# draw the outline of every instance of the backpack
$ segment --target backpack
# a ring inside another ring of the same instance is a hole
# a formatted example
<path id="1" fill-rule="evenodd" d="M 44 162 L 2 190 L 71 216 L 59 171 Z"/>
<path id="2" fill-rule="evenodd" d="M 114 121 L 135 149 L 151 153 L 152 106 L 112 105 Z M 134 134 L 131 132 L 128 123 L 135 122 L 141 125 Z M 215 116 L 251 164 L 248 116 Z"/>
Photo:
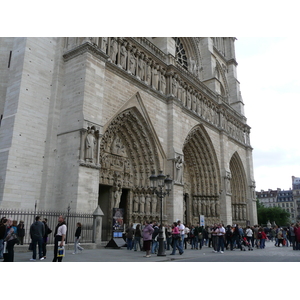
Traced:
<path id="1" fill-rule="evenodd" d="M 226 233 L 226 237 L 228 237 L 228 238 L 232 237 L 233 233 L 232 233 L 231 229 L 227 229 Z"/>
<path id="2" fill-rule="evenodd" d="M 262 239 L 262 233 L 260 231 L 258 234 L 258 239 Z"/>

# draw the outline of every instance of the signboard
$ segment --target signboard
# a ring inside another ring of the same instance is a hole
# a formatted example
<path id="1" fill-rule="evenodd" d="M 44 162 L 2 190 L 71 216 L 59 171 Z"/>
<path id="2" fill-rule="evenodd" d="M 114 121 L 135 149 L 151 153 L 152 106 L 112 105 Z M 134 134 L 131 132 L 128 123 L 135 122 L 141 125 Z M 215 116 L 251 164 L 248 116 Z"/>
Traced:
<path id="1" fill-rule="evenodd" d="M 200 215 L 199 218 L 199 222 L 200 226 L 201 226 L 205 227 L 205 219 L 204 215 Z"/>
<path id="2" fill-rule="evenodd" d="M 122 237 L 122 233 L 124 230 L 124 222 L 123 218 L 124 214 L 124 209 L 120 208 L 113 208 L 113 216 L 112 221 L 113 219 L 113 225 L 112 223 L 114 235 L 116 237 Z M 116 236 L 117 235 L 119 236 Z"/>

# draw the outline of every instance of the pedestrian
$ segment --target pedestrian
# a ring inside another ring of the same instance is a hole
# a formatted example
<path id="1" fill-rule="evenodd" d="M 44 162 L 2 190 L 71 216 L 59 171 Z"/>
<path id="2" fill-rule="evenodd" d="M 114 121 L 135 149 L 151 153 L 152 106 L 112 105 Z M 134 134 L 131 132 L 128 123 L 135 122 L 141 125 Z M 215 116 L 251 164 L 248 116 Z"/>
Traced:
<path id="1" fill-rule="evenodd" d="M 30 229 L 30 236 L 32 240 L 32 245 L 33 251 L 32 258 L 29 260 L 34 261 L 36 261 L 36 255 L 37 255 L 36 251 L 36 247 L 38 244 L 39 258 L 40 260 L 44 260 L 42 248 L 43 241 L 43 237 L 45 234 L 45 227 L 41 220 L 40 216 L 36 216 L 35 221 L 31 226 Z"/>
<path id="2" fill-rule="evenodd" d="M 81 252 L 85 249 L 81 247 L 79 242 L 81 237 L 81 226 L 82 226 L 80 222 L 77 222 L 77 226 L 75 234 L 74 245 L 74 250 L 73 254 L 76 254 L 78 249 Z"/>
<path id="3" fill-rule="evenodd" d="M 149 221 L 145 221 L 144 223 L 145 227 L 143 229 L 143 248 L 145 252 L 146 250 L 146 254 L 147 255 L 143 256 L 148 258 L 151 257 L 150 252 L 151 247 L 152 235 L 154 231 L 153 227 L 152 226 Z"/>
<path id="4" fill-rule="evenodd" d="M 247 226 L 247 228 L 245 232 L 246 238 L 248 243 L 251 244 L 252 244 L 252 240 L 253 232 L 250 226 Z"/>
<path id="5" fill-rule="evenodd" d="M 218 244 L 218 240 L 217 231 L 218 227 L 216 223 L 215 223 L 212 228 L 212 242 L 213 252 L 215 253 L 217 252 Z"/>
<path id="6" fill-rule="evenodd" d="M 24 241 L 25 231 L 24 225 L 24 221 L 20 220 L 19 224 L 17 226 L 17 232 L 18 238 L 20 245 L 23 245 Z"/>
<path id="7" fill-rule="evenodd" d="M 283 247 L 284 246 L 283 243 L 283 239 L 284 241 L 283 235 L 282 228 L 279 228 L 278 231 L 277 236 L 278 240 L 277 245 L 275 243 L 275 246 L 281 247 L 280 246 L 281 243 Z"/>
<path id="8" fill-rule="evenodd" d="M 54 255 L 53 262 L 62 262 L 63 256 L 57 256 L 58 252 L 58 248 L 60 247 L 60 248 L 64 247 L 67 229 L 64 216 L 60 215 L 58 219 L 58 223 L 55 229 L 54 236 L 55 237 L 54 244 Z"/>
<path id="9" fill-rule="evenodd" d="M 265 231 L 263 230 L 264 229 L 260 227 L 258 232 L 258 236 L 260 247 L 260 249 L 264 249 L 265 247 L 265 241 L 267 238 Z"/>
<path id="10" fill-rule="evenodd" d="M 191 225 L 191 228 L 189 234 L 190 241 L 191 245 L 191 249 L 196 249 L 196 243 L 195 230 L 195 226 L 193 225 Z"/>
<path id="11" fill-rule="evenodd" d="M 187 244 L 189 241 L 189 234 L 190 230 L 187 225 L 184 224 L 185 228 L 184 229 L 184 249 L 187 249 Z"/>
<path id="12" fill-rule="evenodd" d="M 133 246 L 133 242 L 134 232 L 133 224 L 131 223 L 126 230 L 126 236 L 127 250 L 132 250 Z"/>
<path id="13" fill-rule="evenodd" d="M 47 221 L 48 221 L 46 217 L 45 219 L 44 217 L 43 222 L 45 229 L 45 233 L 43 237 L 42 249 L 43 253 L 43 258 L 46 259 L 46 257 L 47 249 L 46 249 L 48 241 L 48 235 L 53 232 L 52 231 L 48 226 Z"/>
<path id="14" fill-rule="evenodd" d="M 180 242 L 181 246 L 182 250 L 184 246 L 184 230 L 185 228 L 184 223 L 183 225 L 179 219 L 177 222 L 177 226 L 179 230 L 181 238 Z"/>
<path id="15" fill-rule="evenodd" d="M 17 235 L 17 230 L 15 225 L 14 227 L 13 224 L 13 220 L 9 218 L 7 221 L 7 229 L 6 236 L 4 240 L 5 243 L 6 241 L 6 247 L 7 253 L 4 254 L 4 262 L 13 262 L 14 260 L 14 245 L 18 242 Z M 16 220 L 14 223 L 16 226 Z"/>
<path id="16" fill-rule="evenodd" d="M 183 248 L 180 241 L 182 235 L 181 234 L 178 227 L 178 222 L 174 222 L 172 226 L 172 232 L 173 244 L 173 250 L 171 254 L 171 255 L 175 255 L 176 251 L 176 247 L 179 251 L 179 254 L 182 255 L 184 253 Z"/>
<path id="17" fill-rule="evenodd" d="M 151 254 L 156 254 L 158 249 L 158 242 L 157 240 L 159 232 L 159 228 L 157 222 L 153 222 L 153 227 L 154 231 L 152 235 L 152 239 Z"/>
<path id="18" fill-rule="evenodd" d="M 294 228 L 294 224 L 291 224 L 289 228 L 289 232 L 290 244 L 293 248 L 293 250 L 296 250 L 295 235 Z"/>
<path id="19" fill-rule="evenodd" d="M 226 243 L 226 248 L 228 251 L 228 247 L 230 244 L 230 249 L 231 251 L 235 250 L 233 248 L 233 238 L 232 240 L 233 234 L 232 227 L 229 225 L 227 225 L 227 228 L 225 233 Z"/>
<path id="20" fill-rule="evenodd" d="M 283 235 L 283 239 L 284 239 L 283 241 L 283 245 L 287 247 L 289 246 L 289 242 L 287 237 L 288 235 L 288 230 L 285 226 L 282 231 Z"/>
<path id="21" fill-rule="evenodd" d="M 141 251 L 142 251 L 141 241 L 142 233 L 142 232 L 140 228 L 140 224 L 137 224 L 136 228 L 134 232 L 134 243 L 133 248 L 134 246 L 134 251 L 137 251 L 137 246 L 138 244 Z"/>
<path id="22" fill-rule="evenodd" d="M 6 238 L 7 226 L 7 219 L 4 217 L 2 217 L 0 223 L 0 259 L 3 259 L 4 242 L 5 236 Z"/>
<path id="23" fill-rule="evenodd" d="M 202 249 L 203 241 L 203 226 L 200 226 L 200 225 L 198 222 L 197 225 L 195 228 L 195 235 L 197 236 L 196 249 L 200 248 L 199 249 L 201 250 Z"/>
<path id="24" fill-rule="evenodd" d="M 224 253 L 224 243 L 225 227 L 224 229 L 223 224 L 220 223 L 218 226 L 217 231 L 216 229 L 218 239 L 218 243 L 217 252 L 222 253 Z"/>
<path id="25" fill-rule="evenodd" d="M 170 250 L 170 245 L 172 248 L 172 229 L 171 225 L 167 225 L 166 230 L 167 247 L 167 250 Z"/>
<path id="26" fill-rule="evenodd" d="M 239 226 L 240 225 L 236 224 L 233 229 L 234 229 L 233 234 L 233 243 L 234 247 L 240 249 L 241 245 L 240 244 L 241 237 L 240 233 Z"/>

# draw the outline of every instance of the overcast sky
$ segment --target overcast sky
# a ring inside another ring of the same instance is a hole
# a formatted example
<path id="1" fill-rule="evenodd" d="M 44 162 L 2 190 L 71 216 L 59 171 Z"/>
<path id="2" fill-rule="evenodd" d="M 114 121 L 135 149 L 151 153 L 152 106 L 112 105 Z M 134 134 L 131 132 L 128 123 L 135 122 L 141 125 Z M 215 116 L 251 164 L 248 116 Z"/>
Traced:
<path id="1" fill-rule="evenodd" d="M 299 43 L 296 38 L 244 37 L 238 37 L 235 43 L 237 64 L 237 74 L 245 107 L 245 114 L 248 124 L 251 128 L 251 144 L 253 148 L 254 176 L 257 191 L 277 188 L 286 189 L 292 188 L 292 175 L 300 178 L 300 156 L 298 132 L 299 116 L 300 85 L 299 68 L 300 64 L 297 55 Z"/>

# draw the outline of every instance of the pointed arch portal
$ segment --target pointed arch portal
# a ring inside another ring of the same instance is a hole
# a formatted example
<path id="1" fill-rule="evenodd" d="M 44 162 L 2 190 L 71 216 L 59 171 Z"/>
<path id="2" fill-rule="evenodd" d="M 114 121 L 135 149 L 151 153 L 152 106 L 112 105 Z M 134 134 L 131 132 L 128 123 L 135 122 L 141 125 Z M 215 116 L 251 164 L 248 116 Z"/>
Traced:
<path id="1" fill-rule="evenodd" d="M 216 154 L 212 143 L 203 125 L 198 125 L 190 132 L 185 141 L 183 150 L 185 163 L 184 181 L 188 183 L 184 188 L 184 193 L 185 197 L 189 203 L 187 203 L 187 222 L 189 223 L 196 224 L 199 220 L 199 215 L 204 215 L 207 224 L 213 223 L 219 221 L 220 217 L 220 172 Z"/>

